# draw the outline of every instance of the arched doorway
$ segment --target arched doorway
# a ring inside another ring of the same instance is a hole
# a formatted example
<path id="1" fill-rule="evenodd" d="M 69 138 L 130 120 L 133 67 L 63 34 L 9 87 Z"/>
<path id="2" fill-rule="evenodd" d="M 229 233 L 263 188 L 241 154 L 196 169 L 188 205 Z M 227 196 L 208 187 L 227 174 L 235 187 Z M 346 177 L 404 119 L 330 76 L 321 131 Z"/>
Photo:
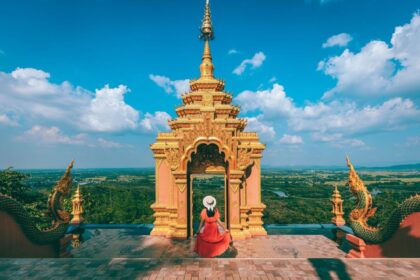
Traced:
<path id="1" fill-rule="evenodd" d="M 199 216 L 198 214 L 202 208 L 201 200 L 206 195 L 211 195 L 215 196 L 218 202 L 217 206 L 221 212 L 222 221 L 224 221 L 228 229 L 229 227 L 229 193 L 227 188 L 229 185 L 228 178 L 229 163 L 226 161 L 224 152 L 220 151 L 216 144 L 199 144 L 196 150 L 191 155 L 191 159 L 187 164 L 187 184 L 188 188 L 187 193 L 188 200 L 187 207 L 187 227 L 188 237 L 192 237 L 197 229 L 197 224 L 199 221 Z M 222 178 L 223 186 L 221 190 L 217 185 L 206 182 L 205 185 L 208 187 L 203 189 L 197 187 L 197 191 L 194 191 L 194 184 L 201 178 L 198 176 L 207 176 L 207 179 L 214 179 L 214 177 Z"/>

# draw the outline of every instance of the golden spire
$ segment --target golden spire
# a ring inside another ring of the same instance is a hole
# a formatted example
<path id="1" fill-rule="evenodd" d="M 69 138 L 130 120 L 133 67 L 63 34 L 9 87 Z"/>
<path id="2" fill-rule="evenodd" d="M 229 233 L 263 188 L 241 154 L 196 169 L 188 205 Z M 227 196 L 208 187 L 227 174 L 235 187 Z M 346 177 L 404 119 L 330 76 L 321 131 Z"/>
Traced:
<path id="1" fill-rule="evenodd" d="M 201 31 L 201 35 L 198 37 L 201 39 L 210 40 L 214 39 L 213 27 L 212 26 L 211 16 L 209 0 L 206 0 L 205 11 L 204 16 L 202 22 Z"/>
<path id="2" fill-rule="evenodd" d="M 332 223 L 336 224 L 337 226 L 341 226 L 345 225 L 345 221 L 343 217 L 344 213 L 343 208 L 343 201 L 337 187 L 337 185 L 335 185 L 335 187 L 331 200 L 330 200 L 332 204 L 332 209 L 331 213 L 333 213 Z"/>
<path id="3" fill-rule="evenodd" d="M 214 35 L 211 17 L 210 7 L 209 0 L 206 0 L 204 15 L 202 22 L 201 29 L 201 33 L 199 38 L 204 40 L 204 49 L 202 59 L 200 66 L 200 72 L 201 74 L 199 79 L 190 81 L 190 87 L 192 91 L 204 90 L 209 91 L 214 91 L 212 90 L 221 91 L 224 89 L 224 82 L 221 80 L 215 79 L 214 74 L 214 67 L 211 54 L 209 41 L 214 39 Z"/>
<path id="4" fill-rule="evenodd" d="M 200 66 L 201 78 L 213 78 L 214 64 L 213 66 L 209 42 L 210 40 L 214 39 L 214 35 L 213 30 L 210 9 L 209 0 L 206 0 L 205 11 L 204 16 L 202 22 L 200 39 L 204 39 L 205 43 L 204 46 L 204 50 L 202 58 L 202 62 Z"/>
<path id="5" fill-rule="evenodd" d="M 82 215 L 84 212 L 82 204 L 83 202 L 83 198 L 80 192 L 80 186 L 78 183 L 78 186 L 74 195 L 72 199 L 73 210 L 72 211 L 73 217 L 71 221 L 70 222 L 71 224 L 75 224 L 77 225 L 83 222 L 84 219 L 83 219 Z"/>

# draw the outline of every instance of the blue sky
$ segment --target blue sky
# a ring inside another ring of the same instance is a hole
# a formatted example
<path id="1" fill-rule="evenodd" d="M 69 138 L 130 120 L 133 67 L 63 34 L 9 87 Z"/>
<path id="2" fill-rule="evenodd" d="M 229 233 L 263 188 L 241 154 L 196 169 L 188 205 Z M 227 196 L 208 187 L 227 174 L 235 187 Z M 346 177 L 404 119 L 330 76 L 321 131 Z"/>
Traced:
<path id="1" fill-rule="evenodd" d="M 420 1 L 374 0 L 332 0 L 328 1 L 290 0 L 229 1 L 213 0 L 211 6 L 216 38 L 211 44 L 216 76 L 226 80 L 226 90 L 234 94 L 234 103 L 242 106 L 241 117 L 248 117 L 249 129 L 258 131 L 267 147 L 263 162 L 265 166 L 343 165 L 346 152 L 360 165 L 382 165 L 420 162 L 420 78 Z M 197 77 L 203 43 L 197 39 L 205 0 L 115 1 L 17 1 L 3 1 L 0 14 L 0 167 L 35 168 L 63 167 L 74 158 L 78 167 L 140 167 L 153 165 L 153 158 L 149 148 L 158 131 L 165 131 L 167 117 L 175 117 L 174 108 L 182 102 L 177 96 L 186 86 L 188 79 Z"/>

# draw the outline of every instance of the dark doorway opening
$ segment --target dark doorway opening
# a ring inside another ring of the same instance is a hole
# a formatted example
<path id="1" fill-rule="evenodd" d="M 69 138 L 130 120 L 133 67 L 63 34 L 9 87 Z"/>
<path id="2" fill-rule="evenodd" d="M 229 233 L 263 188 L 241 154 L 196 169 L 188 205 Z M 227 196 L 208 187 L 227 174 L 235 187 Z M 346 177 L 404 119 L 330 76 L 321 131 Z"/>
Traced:
<path id="1" fill-rule="evenodd" d="M 218 209 L 221 217 L 220 218 L 224 223 L 225 219 L 225 175 L 216 175 L 198 174 L 193 176 L 192 189 L 192 214 L 193 234 L 197 233 L 198 228 L 200 221 L 200 216 L 201 212 L 204 208 L 203 203 L 203 198 L 208 195 L 215 197 L 217 202 L 216 206 Z"/>
<path id="2" fill-rule="evenodd" d="M 204 197 L 208 195 L 214 196 L 217 201 L 216 207 L 218 208 L 221 216 L 221 219 L 229 229 L 228 219 L 229 221 L 228 210 L 229 201 L 227 189 L 228 183 L 228 175 L 227 177 L 228 164 L 225 160 L 225 154 L 219 151 L 218 145 L 213 144 L 202 144 L 198 146 L 196 151 L 191 154 L 191 159 L 188 163 L 187 170 L 187 195 L 188 199 L 187 208 L 187 234 L 190 239 L 197 231 L 200 220 L 200 214 L 204 207 L 202 202 Z"/>

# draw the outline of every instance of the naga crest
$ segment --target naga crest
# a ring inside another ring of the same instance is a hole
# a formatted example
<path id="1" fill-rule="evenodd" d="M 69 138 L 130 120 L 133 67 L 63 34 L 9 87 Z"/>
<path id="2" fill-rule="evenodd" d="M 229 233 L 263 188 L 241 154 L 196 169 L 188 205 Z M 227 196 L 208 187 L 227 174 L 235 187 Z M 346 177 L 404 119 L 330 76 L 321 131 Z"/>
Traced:
<path id="1" fill-rule="evenodd" d="M 351 211 L 350 215 L 350 219 L 354 221 L 361 221 L 365 223 L 367 222 L 368 218 L 374 215 L 377 209 L 378 208 L 372 208 L 372 199 L 371 195 L 358 175 L 354 168 L 347 155 L 346 159 L 347 165 L 349 168 L 349 175 L 348 184 L 352 193 L 356 196 L 357 200 L 357 204 L 355 208 Z"/>
<path id="2" fill-rule="evenodd" d="M 55 225 L 59 224 L 68 223 L 70 220 L 70 214 L 63 209 L 62 203 L 63 197 L 67 196 L 70 192 L 71 187 L 72 183 L 71 170 L 74 163 L 74 159 L 68 166 L 64 174 L 54 187 L 49 196 L 48 203 L 48 208 L 55 222 L 54 223 Z"/>

